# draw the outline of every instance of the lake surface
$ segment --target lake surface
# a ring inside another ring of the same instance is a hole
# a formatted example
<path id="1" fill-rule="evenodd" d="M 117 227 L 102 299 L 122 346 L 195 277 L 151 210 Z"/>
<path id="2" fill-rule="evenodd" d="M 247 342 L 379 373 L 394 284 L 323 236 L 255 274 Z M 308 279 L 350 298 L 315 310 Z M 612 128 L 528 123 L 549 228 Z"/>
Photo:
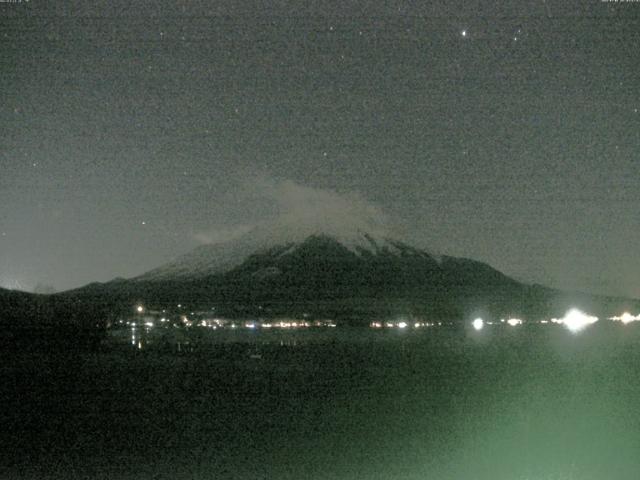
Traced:
<path id="1" fill-rule="evenodd" d="M 114 341 L 101 353 L 25 352 L 2 358 L 0 377 L 3 386 L 0 478 L 23 479 L 269 479 L 525 479 L 636 479 L 640 477 L 640 325 L 600 323 L 574 334 L 556 325 L 483 328 L 479 333 L 470 329 L 436 328 L 412 331 L 335 328 L 303 331 L 207 333 L 193 350 L 178 352 Z"/>

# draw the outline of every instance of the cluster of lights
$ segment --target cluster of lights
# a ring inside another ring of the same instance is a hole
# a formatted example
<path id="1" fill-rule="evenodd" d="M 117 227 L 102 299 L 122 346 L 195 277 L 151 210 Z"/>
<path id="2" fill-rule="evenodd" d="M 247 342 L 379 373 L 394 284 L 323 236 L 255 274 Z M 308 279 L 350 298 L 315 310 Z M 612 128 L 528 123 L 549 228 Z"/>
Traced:
<path id="1" fill-rule="evenodd" d="M 215 330 L 215 329 L 224 327 L 226 323 L 225 321 L 217 318 L 213 318 L 215 319 L 203 319 L 198 322 L 197 325 L 201 327 L 210 328 Z"/>
<path id="2" fill-rule="evenodd" d="M 384 322 L 378 321 L 374 321 L 369 324 L 370 328 L 378 329 L 387 328 L 393 328 L 406 329 L 410 327 L 417 329 L 426 327 L 441 326 L 443 322 L 425 322 L 417 321 L 412 324 L 406 321 L 402 321 L 394 322 L 390 321 Z"/>
<path id="3" fill-rule="evenodd" d="M 502 319 L 498 322 L 486 321 L 480 317 L 478 317 L 471 322 L 471 326 L 477 331 L 482 330 L 485 326 L 489 325 L 489 326 L 502 324 L 506 324 L 512 327 L 518 326 L 523 324 L 523 320 L 518 318 L 514 318 Z"/>
<path id="4" fill-rule="evenodd" d="M 197 325 L 201 327 L 215 329 L 213 330 L 217 329 L 217 325 L 215 323 L 207 321 L 208 320 L 201 320 Z"/>
<path id="5" fill-rule="evenodd" d="M 635 316 L 631 315 L 629 312 L 625 312 L 620 316 L 609 317 L 611 318 L 609 320 L 622 322 L 623 324 L 627 324 L 636 321 L 640 321 L 640 314 Z"/>
<path id="6" fill-rule="evenodd" d="M 561 324 L 573 332 L 577 332 L 594 323 L 598 321 L 597 317 L 588 315 L 576 309 L 572 309 L 566 313 L 564 317 L 560 319 L 552 319 L 551 321 L 554 323 Z"/>
<path id="7" fill-rule="evenodd" d="M 269 328 L 272 326 L 275 328 L 282 328 L 286 329 L 293 328 L 307 328 L 311 326 L 311 323 L 306 321 L 280 321 L 272 324 L 265 324 L 270 326 L 266 328 Z M 263 323 L 263 328 L 265 325 Z M 316 326 L 321 326 L 320 324 Z"/>
<path id="8" fill-rule="evenodd" d="M 327 321 L 317 320 L 312 322 L 305 320 L 282 320 L 274 322 L 260 322 L 250 321 L 243 324 L 244 328 L 254 329 L 259 327 L 265 329 L 270 329 L 274 328 L 279 329 L 291 329 L 317 327 L 336 327 L 335 323 L 331 321 Z"/>
<path id="9" fill-rule="evenodd" d="M 542 320 L 538 323 L 544 324 L 553 323 L 563 325 L 573 332 L 577 332 L 590 325 L 598 321 L 597 317 L 588 315 L 576 309 L 572 309 L 566 313 L 564 317 L 560 318 L 553 318 L 550 320 Z M 514 327 L 522 325 L 524 323 L 522 319 L 518 318 L 509 318 L 505 319 L 501 319 L 499 323 Z M 477 318 L 471 322 L 472 327 L 479 332 L 485 325 L 493 325 L 493 322 L 486 322 L 481 318 Z M 611 320 L 618 320 L 626 323 L 633 321 L 640 320 L 640 315 L 634 317 L 629 314 L 625 314 L 620 317 L 612 317 Z"/>
<path id="10" fill-rule="evenodd" d="M 294 320 L 266 321 L 250 320 L 237 323 L 221 318 L 193 320 L 186 315 L 181 315 L 180 322 L 185 326 L 190 327 L 195 326 L 214 329 L 223 328 L 229 328 L 234 329 L 241 327 L 248 329 L 253 329 L 262 328 L 269 329 L 274 328 L 289 329 L 317 327 L 336 327 L 337 325 L 332 320 L 317 320 L 313 321 L 305 320 Z M 152 319 L 146 319 L 144 325 L 152 328 L 155 324 Z M 169 322 L 169 318 L 163 317 L 158 320 L 163 323 Z M 127 321 L 126 324 L 135 327 L 137 321 Z M 135 308 L 138 313 L 144 311 L 143 306 L 139 306 Z M 123 320 L 118 322 L 122 324 Z"/>
<path id="11" fill-rule="evenodd" d="M 259 328 L 269 329 L 274 328 L 283 329 L 317 327 L 337 327 L 334 322 L 326 320 L 309 321 L 305 320 L 283 320 L 272 322 L 248 321 L 238 324 L 217 318 L 200 320 L 196 325 L 214 329 L 227 327 L 234 329 L 239 326 L 253 330 Z M 597 317 L 586 314 L 577 309 L 572 309 L 567 312 L 564 317 L 541 320 L 537 323 L 544 324 L 552 323 L 562 325 L 573 332 L 577 332 L 598 321 Z M 426 327 L 441 326 L 443 322 L 425 322 L 417 321 L 410 323 L 404 320 L 398 321 L 374 321 L 370 323 L 370 327 L 375 329 L 390 328 L 406 329 L 410 327 L 416 329 Z M 628 312 L 624 312 L 621 316 L 608 317 L 612 321 L 616 321 L 626 324 L 633 322 L 640 321 L 640 314 L 634 316 Z M 495 323 L 478 317 L 471 322 L 473 328 L 478 331 L 483 329 L 485 325 L 491 325 Z M 523 325 L 523 320 L 518 318 L 501 319 L 499 323 L 506 324 L 512 327 Z M 182 324 L 189 327 L 195 323 L 184 314 L 181 318 Z M 154 320 L 146 318 L 143 325 L 149 328 L 155 327 Z M 139 314 L 145 313 L 144 305 L 135 305 L 135 311 Z M 137 325 L 136 321 L 129 321 L 125 323 L 133 328 Z M 164 324 L 169 321 L 164 315 L 159 321 Z M 179 309 L 184 305 L 178 304 Z M 123 324 L 122 319 L 118 323 Z"/>
<path id="12" fill-rule="evenodd" d="M 236 329 L 239 327 L 254 330 L 259 328 L 264 329 L 291 329 L 317 327 L 336 327 L 336 325 L 333 321 L 323 320 L 310 321 L 304 320 L 284 320 L 273 322 L 267 322 L 251 320 L 238 323 L 233 322 L 229 323 L 227 320 L 217 319 L 211 320 L 201 320 L 197 325 L 201 327 L 206 327 L 214 329 L 221 328 L 227 328 Z"/>

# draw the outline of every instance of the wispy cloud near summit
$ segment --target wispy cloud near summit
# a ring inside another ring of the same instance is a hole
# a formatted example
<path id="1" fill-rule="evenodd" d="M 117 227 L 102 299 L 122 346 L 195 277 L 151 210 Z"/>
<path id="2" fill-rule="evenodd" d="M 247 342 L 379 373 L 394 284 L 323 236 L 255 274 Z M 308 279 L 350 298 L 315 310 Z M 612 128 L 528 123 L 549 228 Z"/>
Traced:
<path id="1" fill-rule="evenodd" d="M 278 180 L 264 176 L 244 182 L 241 187 L 242 192 L 239 196 L 246 205 L 247 210 L 254 207 L 256 211 L 269 212 L 249 222 L 241 222 L 234 224 L 219 225 L 204 232 L 198 232 L 194 236 L 200 243 L 213 244 L 230 241 L 249 233 L 261 237 L 264 241 L 275 242 L 298 241 L 310 235 L 320 233 L 340 238 L 346 238 L 365 232 L 377 235 L 387 235 L 392 229 L 391 220 L 381 209 L 357 193 L 351 192 L 341 192 L 302 185 L 290 180 Z"/>

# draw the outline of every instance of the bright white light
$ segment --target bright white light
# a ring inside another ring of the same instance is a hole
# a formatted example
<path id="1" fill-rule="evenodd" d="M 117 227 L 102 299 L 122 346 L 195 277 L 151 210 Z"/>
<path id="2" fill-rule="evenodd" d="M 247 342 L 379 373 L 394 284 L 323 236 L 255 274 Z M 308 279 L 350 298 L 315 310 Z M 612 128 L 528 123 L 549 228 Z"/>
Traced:
<path id="1" fill-rule="evenodd" d="M 476 318 L 472 323 L 474 329 L 479 331 L 480 330 L 483 328 L 484 324 L 484 322 L 482 318 Z"/>
<path id="2" fill-rule="evenodd" d="M 138 313 L 142 313 L 144 311 L 144 307 L 140 305 L 136 307 L 136 309 Z"/>
<path id="3" fill-rule="evenodd" d="M 576 309 L 571 309 L 573 310 L 568 311 L 563 318 L 559 320 L 555 318 L 551 321 L 556 320 L 555 323 L 561 323 L 565 325 L 569 330 L 573 332 L 577 332 L 589 325 L 595 323 L 599 319 L 596 317 L 587 315 L 584 313 Z"/>
<path id="4" fill-rule="evenodd" d="M 610 318 L 610 320 L 623 322 L 621 323 L 626 324 L 636 321 L 640 321 L 640 315 L 634 316 L 629 313 L 630 312 L 625 312 L 620 316 L 615 316 Z"/>
<path id="5" fill-rule="evenodd" d="M 632 316 L 632 315 L 627 312 L 626 312 L 622 315 L 620 320 L 625 324 L 629 323 L 633 321 L 637 320 L 637 318 Z"/>
<path id="6" fill-rule="evenodd" d="M 405 322 L 399 322 L 398 324 L 398 328 L 399 328 L 403 329 L 407 327 L 407 323 Z"/>
<path id="7" fill-rule="evenodd" d="M 145 321 L 145 325 L 148 327 L 153 327 L 154 325 L 155 324 L 151 321 L 147 321 L 146 323 Z"/>
<path id="8" fill-rule="evenodd" d="M 506 321 L 508 325 L 513 326 L 521 325 L 523 323 L 521 319 L 513 318 L 511 318 Z"/>
<path id="9" fill-rule="evenodd" d="M 467 30 L 462 30 L 461 33 L 462 37 L 466 37 L 467 35 Z"/>

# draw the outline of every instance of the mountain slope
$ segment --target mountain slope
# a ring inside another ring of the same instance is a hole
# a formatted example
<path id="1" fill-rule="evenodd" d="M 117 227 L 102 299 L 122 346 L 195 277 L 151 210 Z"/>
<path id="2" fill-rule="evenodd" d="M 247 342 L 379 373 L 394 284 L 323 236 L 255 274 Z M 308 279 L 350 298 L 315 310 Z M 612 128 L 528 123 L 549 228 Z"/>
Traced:
<path id="1" fill-rule="evenodd" d="M 581 307 L 600 316 L 620 313 L 620 308 L 638 304 L 631 300 L 563 292 L 535 285 L 529 285 L 516 281 L 484 263 L 468 259 L 436 255 L 393 239 L 359 233 L 342 238 L 321 234 L 311 235 L 302 240 L 269 245 L 263 238 L 249 236 L 226 245 L 201 247 L 169 264 L 130 280 L 119 279 L 103 284 L 93 284 L 62 295 L 80 305 L 91 305 L 106 312 L 112 304 L 123 311 L 130 311 L 132 304 L 140 301 L 155 305 L 187 304 L 194 308 L 215 305 L 223 312 L 234 314 L 263 314 L 267 311 L 282 314 L 297 314 L 309 312 L 319 315 L 371 316 L 411 312 L 446 319 L 459 319 L 478 314 L 496 317 L 516 315 L 528 318 L 537 318 L 562 315 L 569 307 Z"/>
<path id="2" fill-rule="evenodd" d="M 338 236 L 319 233 L 313 233 L 302 237 L 293 235 L 288 237 L 274 233 L 271 229 L 261 226 L 233 241 L 211 245 L 203 245 L 165 265 L 150 271 L 134 279 L 138 281 L 158 281 L 189 280 L 227 272 L 240 265 L 252 255 L 274 251 L 283 255 L 288 248 L 292 251 L 305 244 L 309 239 L 322 237 L 334 239 L 337 244 L 356 255 L 409 254 L 428 256 L 438 262 L 439 256 L 424 251 L 418 250 L 400 242 L 378 235 L 356 231 Z"/>
<path id="3" fill-rule="evenodd" d="M 242 257 L 241 253 L 248 250 L 253 241 L 244 241 L 225 246 L 201 247 L 169 264 L 130 280 L 118 280 L 102 284 L 92 284 L 69 294 L 83 297 L 85 302 L 104 303 L 106 297 L 122 302 L 187 303 L 191 305 L 223 304 L 247 307 L 262 305 L 280 305 L 285 311 L 312 310 L 320 305 L 337 310 L 375 311 L 396 309 L 397 305 L 410 305 L 414 308 L 444 316 L 458 316 L 462 305 L 462 297 L 484 298 L 488 295 L 508 298 L 524 286 L 489 266 L 476 261 L 436 255 L 389 238 L 359 233 L 339 240 L 324 234 L 312 235 L 301 241 L 263 247 Z"/>

